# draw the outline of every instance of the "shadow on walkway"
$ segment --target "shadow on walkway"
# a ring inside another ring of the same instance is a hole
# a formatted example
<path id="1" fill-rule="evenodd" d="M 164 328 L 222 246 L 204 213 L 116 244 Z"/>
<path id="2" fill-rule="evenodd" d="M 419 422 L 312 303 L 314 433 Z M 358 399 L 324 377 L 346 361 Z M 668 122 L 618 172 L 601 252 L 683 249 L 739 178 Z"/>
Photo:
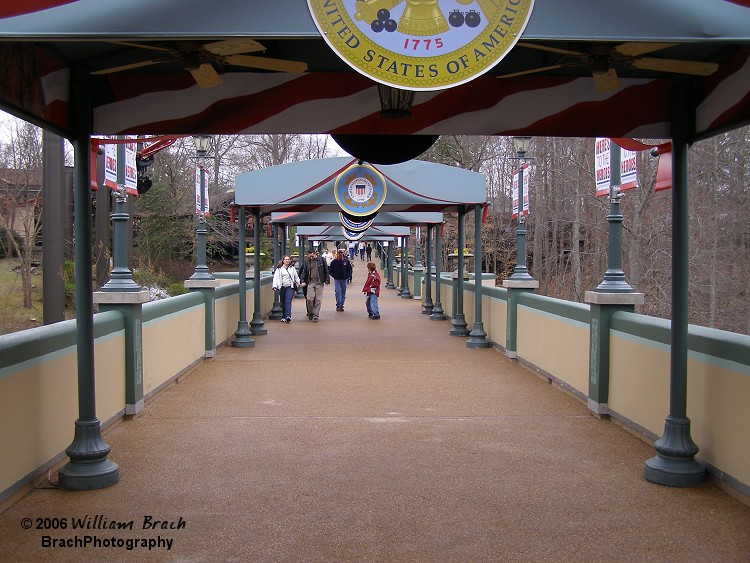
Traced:
<path id="1" fill-rule="evenodd" d="M 304 301 L 294 300 L 292 324 L 267 321 L 268 335 L 256 337 L 255 349 L 225 348 L 152 400 L 136 419 L 119 423 L 104 435 L 122 472 L 119 485 L 87 493 L 37 488 L 0 515 L 0 561 L 101 561 L 106 560 L 251 561 L 748 561 L 750 550 L 750 509 L 710 484 L 691 489 L 675 489 L 648 483 L 643 477 L 644 462 L 654 449 L 613 423 L 590 416 L 584 404 L 491 349 L 467 349 L 463 338 L 449 336 L 450 322 L 430 321 L 417 301 L 398 298 L 394 289 L 381 291 L 381 321 L 368 320 L 362 293 L 365 265 L 357 259 L 344 312 L 336 312 L 333 285 L 326 287 L 321 321 L 315 325 L 304 317 Z M 66 540 L 72 547 L 43 548 L 43 536 Z M 55 519 L 65 520 L 67 529 L 39 530 L 36 525 L 54 526 Z M 152 540 L 152 550 L 140 543 L 128 551 L 128 540 Z M 107 527 L 131 522 L 132 529 L 114 530 Z M 93 543 L 75 548 L 76 537 Z M 32 529 L 23 529 L 23 518 L 31 518 Z M 73 530 L 74 522 L 90 526 Z"/>

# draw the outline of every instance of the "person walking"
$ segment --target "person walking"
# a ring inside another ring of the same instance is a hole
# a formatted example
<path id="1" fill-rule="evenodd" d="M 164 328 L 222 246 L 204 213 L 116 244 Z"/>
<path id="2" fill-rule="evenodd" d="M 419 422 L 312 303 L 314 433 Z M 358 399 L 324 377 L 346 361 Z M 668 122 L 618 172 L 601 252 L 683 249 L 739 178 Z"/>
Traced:
<path id="1" fill-rule="evenodd" d="M 279 291 L 282 308 L 282 315 L 281 322 L 287 323 L 291 323 L 291 317 L 292 299 L 297 287 L 300 283 L 300 279 L 295 267 L 291 263 L 291 257 L 286 254 L 278 265 L 274 273 L 272 283 L 272 287 L 274 291 Z"/>
<path id="2" fill-rule="evenodd" d="M 347 283 L 352 277 L 352 266 L 351 262 L 342 248 L 337 251 L 337 257 L 331 262 L 330 271 L 330 276 L 334 278 L 336 303 L 336 310 L 340 312 L 344 311 L 344 307 L 346 295 Z"/>
<path id="3" fill-rule="evenodd" d="M 380 290 L 381 278 L 373 262 L 368 262 L 367 266 L 368 274 L 364 285 L 362 291 L 366 296 L 366 308 L 370 319 L 376 320 L 380 319 L 380 315 L 378 301 Z"/>
<path id="4" fill-rule="evenodd" d="M 324 286 L 330 283 L 329 271 L 324 259 L 318 255 L 315 251 L 311 251 L 303 263 L 299 274 L 301 286 L 306 290 L 306 301 L 308 320 L 318 323 L 321 306 Z"/>
<path id="5" fill-rule="evenodd" d="M 361 261 L 364 261 L 365 259 L 365 248 L 364 243 L 360 243 L 359 246 L 359 253 Z"/>
<path id="6" fill-rule="evenodd" d="M 370 243 L 368 242 L 366 245 L 366 252 L 367 260 L 368 262 L 372 261 L 372 247 Z"/>

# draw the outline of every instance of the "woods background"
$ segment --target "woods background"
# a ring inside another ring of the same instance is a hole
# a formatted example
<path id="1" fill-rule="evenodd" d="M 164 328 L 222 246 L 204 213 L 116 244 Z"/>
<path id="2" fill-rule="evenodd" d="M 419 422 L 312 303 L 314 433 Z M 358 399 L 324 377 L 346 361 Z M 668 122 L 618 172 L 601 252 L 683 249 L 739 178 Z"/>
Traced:
<path id="1" fill-rule="evenodd" d="M 689 155 L 690 253 L 689 309 L 691 323 L 750 335 L 750 141 L 746 127 L 692 145 Z M 529 271 L 540 283 L 540 294 L 578 302 L 601 282 L 607 265 L 609 199 L 594 196 L 594 138 L 534 138 L 527 154 L 532 166 L 527 242 Z M 196 222 L 193 214 L 195 149 L 189 137 L 156 154 L 151 172 L 153 186 L 145 195 L 129 199 L 134 231 L 132 266 L 140 281 L 177 285 L 192 274 Z M 234 176 L 247 171 L 298 160 L 340 155 L 340 149 L 326 136 L 286 135 L 216 136 L 207 161 L 207 178 L 212 215 L 209 221 L 209 256 L 212 270 L 236 269 L 237 224 L 229 222 Z M 632 287 L 645 294 L 645 303 L 636 312 L 669 319 L 671 284 L 671 190 L 653 192 L 657 161 L 646 152 L 638 155 L 638 187 L 624 192 L 621 208 L 623 215 L 623 268 Z M 516 220 L 511 218 L 511 179 L 518 162 L 510 137 L 449 137 L 442 137 L 420 158 L 486 174 L 489 211 L 482 232 L 484 250 L 483 271 L 495 272 L 498 285 L 512 273 L 516 258 Z M 15 120 L 0 143 L 0 256 L 15 256 L 31 265 L 43 222 L 41 174 L 41 131 L 23 122 Z M 447 266 L 447 255 L 457 247 L 456 217 L 446 216 L 443 244 L 443 268 Z M 473 248 L 473 214 L 466 215 L 466 247 Z M 29 269 L 29 293 L 34 282 Z"/>

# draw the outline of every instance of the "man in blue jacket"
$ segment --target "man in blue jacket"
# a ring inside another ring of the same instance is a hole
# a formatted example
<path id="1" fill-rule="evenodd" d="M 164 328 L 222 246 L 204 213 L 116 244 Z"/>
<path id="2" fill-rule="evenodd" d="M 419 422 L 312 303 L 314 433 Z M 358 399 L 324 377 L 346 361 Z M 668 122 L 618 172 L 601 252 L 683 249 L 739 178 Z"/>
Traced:
<path id="1" fill-rule="evenodd" d="M 352 276 L 352 266 L 351 262 L 345 253 L 343 249 L 338 249 L 336 258 L 331 262 L 329 270 L 331 278 L 334 278 L 336 303 L 336 310 L 340 312 L 344 311 L 344 307 L 347 285 Z"/>

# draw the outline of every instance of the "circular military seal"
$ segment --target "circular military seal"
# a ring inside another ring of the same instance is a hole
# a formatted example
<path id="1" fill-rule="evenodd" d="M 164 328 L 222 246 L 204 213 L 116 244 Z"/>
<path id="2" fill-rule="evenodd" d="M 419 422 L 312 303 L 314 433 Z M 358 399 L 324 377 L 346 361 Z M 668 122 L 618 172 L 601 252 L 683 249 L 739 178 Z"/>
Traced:
<path id="1" fill-rule="evenodd" d="M 362 218 L 363 219 L 359 221 L 347 216 L 344 212 L 339 212 L 340 219 L 343 226 L 349 230 L 355 232 L 359 232 L 364 231 L 370 227 L 373 223 L 376 214 Z"/>
<path id="2" fill-rule="evenodd" d="M 342 234 L 347 240 L 352 241 L 356 241 L 361 239 L 364 235 L 366 231 L 352 231 L 343 226 L 342 227 Z"/>
<path id="3" fill-rule="evenodd" d="M 378 82 L 398 88 L 413 90 L 441 90 L 465 83 L 487 72 L 507 54 L 520 37 L 530 17 L 534 0 L 308 0 L 308 5 L 313 19 L 327 43 L 341 58 L 356 70 Z"/>
<path id="4" fill-rule="evenodd" d="M 387 189 L 385 180 L 378 170 L 369 165 L 363 165 L 355 164 L 342 171 L 337 177 L 334 184 L 334 194 L 337 202 L 342 211 L 352 217 L 361 218 L 372 214 L 378 211 L 385 201 Z"/>

